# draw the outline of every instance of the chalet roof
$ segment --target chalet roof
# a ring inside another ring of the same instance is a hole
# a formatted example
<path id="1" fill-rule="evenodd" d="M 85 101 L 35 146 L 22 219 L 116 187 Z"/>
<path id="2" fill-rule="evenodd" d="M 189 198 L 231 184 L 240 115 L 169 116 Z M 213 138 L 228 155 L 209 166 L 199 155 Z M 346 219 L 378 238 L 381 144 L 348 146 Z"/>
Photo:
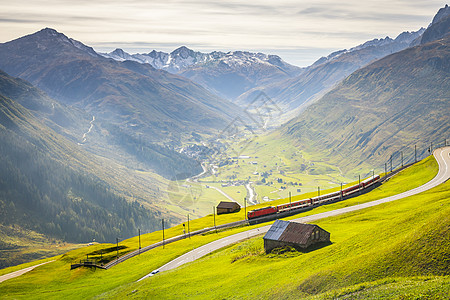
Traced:
<path id="1" fill-rule="evenodd" d="M 314 229 L 318 227 L 317 225 L 305 224 L 293 222 L 284 221 L 280 220 L 276 220 L 276 221 L 269 230 L 264 237 L 264 239 L 281 241 L 299 244 L 306 244 L 311 234 L 313 233 Z"/>
<path id="2" fill-rule="evenodd" d="M 235 202 L 230 202 L 222 201 L 218 204 L 217 208 L 230 209 L 237 208 L 235 207 L 240 207 L 240 205 L 239 204 Z"/>

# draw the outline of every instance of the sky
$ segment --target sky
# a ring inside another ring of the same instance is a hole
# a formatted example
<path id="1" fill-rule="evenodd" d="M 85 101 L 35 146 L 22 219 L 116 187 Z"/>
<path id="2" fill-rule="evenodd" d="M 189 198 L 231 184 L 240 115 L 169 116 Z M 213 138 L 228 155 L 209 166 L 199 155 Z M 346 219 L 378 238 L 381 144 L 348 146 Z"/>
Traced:
<path id="1" fill-rule="evenodd" d="M 0 0 L 0 42 L 6 42 L 37 31 L 46 27 L 52 28 L 91 47 L 100 52 L 109 52 L 119 47 L 130 53 L 147 53 L 154 49 L 160 51 L 170 52 L 183 45 L 194 50 L 203 52 L 239 50 L 279 55 L 289 63 L 299 66 L 308 66 L 321 57 L 329 54 L 334 51 L 353 47 L 372 39 L 389 36 L 394 38 L 403 31 L 414 31 L 427 26 L 440 8 L 445 6 L 446 2 L 431 0 L 254 0 L 213 0 L 207 1 L 191 0 L 37 0 Z"/>

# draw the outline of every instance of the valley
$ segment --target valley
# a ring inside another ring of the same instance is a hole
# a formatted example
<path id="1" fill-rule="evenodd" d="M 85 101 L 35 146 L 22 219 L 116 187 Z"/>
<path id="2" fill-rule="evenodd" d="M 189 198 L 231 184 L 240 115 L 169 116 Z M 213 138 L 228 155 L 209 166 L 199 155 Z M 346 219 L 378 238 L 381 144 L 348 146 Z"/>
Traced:
<path id="1" fill-rule="evenodd" d="M 373 0 L 369 6 L 346 2 L 338 4 L 296 3 L 241 3 L 234 1 L 207 3 L 108 3 L 94 0 L 81 9 L 77 3 L 49 7 L 48 19 L 55 19 L 56 7 L 66 14 L 56 22 L 32 21 L 17 34 L 0 31 L 0 276 L 24 269 L 29 271 L 12 278 L 1 277 L 0 290 L 1 299 L 115 299 L 120 298 L 147 299 L 445 299 L 449 291 L 449 229 L 450 61 L 450 9 L 447 4 L 429 15 L 416 4 L 391 3 L 390 13 Z M 4 17 L 20 5 L 9 5 L 0 21 L 14 29 L 26 19 Z M 120 5 L 123 15 L 107 25 L 103 13 L 116 11 Z M 308 50 L 311 62 L 298 65 Z M 146 24 L 134 23 L 145 14 Z"/>
<path id="2" fill-rule="evenodd" d="M 262 254 L 258 238 L 249 240 L 218 252 L 214 252 L 199 261 L 180 268 L 176 271 L 162 273 L 124 288 L 120 286 L 130 280 L 135 281 L 158 266 L 182 253 L 211 241 L 249 229 L 241 228 L 197 236 L 166 245 L 165 249 L 160 247 L 117 265 L 110 270 L 87 271 L 82 269 L 67 271 L 67 265 L 88 253 L 97 252 L 108 244 L 90 246 L 71 252 L 52 263 L 38 268 L 38 273 L 28 273 L 12 280 L 6 281 L 0 286 L 0 291 L 10 293 L 16 284 L 21 284 L 22 277 L 32 281 L 37 279 L 45 282 L 37 292 L 52 297 L 62 297 L 71 293 L 76 289 L 80 298 L 96 295 L 107 298 L 129 296 L 133 289 L 136 297 L 152 297 L 164 292 L 168 286 L 175 284 L 179 287 L 172 297 L 177 298 L 186 292 L 195 297 L 205 297 L 205 294 L 218 293 L 209 286 L 214 281 L 205 281 L 201 277 L 194 275 L 207 273 L 211 276 L 227 276 L 233 278 L 239 277 L 239 282 L 246 282 L 242 274 L 251 274 L 257 276 L 254 272 L 265 273 L 265 268 L 272 268 L 278 264 L 291 264 L 297 260 L 302 260 L 303 270 L 297 284 L 304 284 L 306 289 L 295 292 L 296 297 L 305 297 L 315 292 L 308 291 L 306 284 L 320 284 L 308 279 L 314 274 L 328 268 L 319 262 L 323 260 L 323 251 L 329 254 L 327 260 L 336 276 L 343 276 L 338 271 L 343 265 L 341 261 L 343 254 L 350 261 L 366 260 L 366 263 L 350 263 L 347 267 L 362 272 L 369 269 L 376 260 L 389 256 L 394 264 L 401 264 L 409 255 L 400 256 L 394 253 L 401 243 L 394 243 L 389 246 L 393 239 L 386 236 L 386 232 L 390 232 L 393 238 L 403 237 L 407 238 L 416 231 L 412 229 L 404 233 L 404 226 L 397 225 L 414 216 L 435 215 L 435 221 L 445 214 L 447 186 L 443 185 L 429 192 L 396 201 L 395 205 L 387 204 L 376 206 L 356 214 L 347 214 L 340 217 L 327 218 L 320 222 L 321 226 L 332 229 L 336 236 L 332 245 L 321 250 L 302 254 L 286 253 L 281 257 Z M 399 193 L 421 185 L 435 176 L 438 170 L 436 161 L 431 157 L 405 170 L 372 192 L 350 200 L 319 207 L 301 216 L 312 216 L 341 207 L 351 208 L 353 204 L 366 202 Z M 411 269 L 404 270 L 400 273 L 388 273 L 387 277 L 378 274 L 376 269 L 362 277 L 356 275 L 344 281 L 329 280 L 321 275 L 324 281 L 331 285 L 319 289 L 320 292 L 332 292 L 346 284 L 353 285 L 364 282 L 384 279 L 386 283 L 410 280 L 409 274 L 435 274 L 433 280 L 446 281 L 439 264 L 428 263 L 426 271 L 417 260 L 413 262 Z M 290 268 L 279 268 L 284 271 L 276 276 L 276 281 L 259 276 L 267 289 L 287 278 L 293 273 L 299 275 L 298 271 Z M 367 237 L 383 236 L 383 242 L 380 246 L 373 242 L 361 249 L 352 245 L 352 237 L 364 240 L 367 244 Z M 191 221 L 191 231 L 213 223 L 211 214 L 209 217 Z M 141 236 L 141 242 L 145 245 L 161 239 L 161 231 Z M 261 288 L 250 284 L 240 286 L 239 291 L 254 294 Z M 119 243 L 133 249 L 138 249 L 138 241 L 137 237 Z M 182 225 L 167 230 L 166 238 L 182 233 Z M 429 279 L 418 282 L 417 288 L 428 290 Z M 271 290 L 276 293 L 293 293 L 292 289 L 284 290 L 287 286 L 282 289 Z M 230 221 L 232 216 L 222 215 L 218 223 Z M 432 256 L 438 260 L 446 252 L 437 251 Z M 429 223 L 413 222 L 418 230 Z M 194 285 L 186 284 L 186 280 L 203 280 Z M 376 230 L 379 234 L 365 235 L 366 230 Z M 425 231 L 426 236 L 430 237 L 439 231 Z M 371 292 L 371 284 L 367 282 L 364 291 Z M 76 272 L 76 278 L 67 277 L 68 272 Z M 211 264 L 221 264 L 222 268 L 211 268 Z M 339 293 L 352 292 L 353 288 L 347 288 Z M 40 278 L 39 272 L 47 272 L 45 278 Z M 89 287 L 80 289 L 86 282 L 90 282 Z M 423 213 L 419 215 L 412 212 L 419 209 Z M 373 248 L 369 254 L 365 253 L 367 247 Z M 385 229 L 381 231 L 377 230 L 381 225 Z M 380 220 L 380 209 L 384 217 Z M 230 284 L 234 285 L 233 281 L 222 284 Z M 401 280 L 398 275 L 405 276 Z M 440 210 L 434 209 L 440 205 Z M 368 260 L 371 254 L 375 256 Z M 265 263 L 259 264 L 262 259 Z"/>

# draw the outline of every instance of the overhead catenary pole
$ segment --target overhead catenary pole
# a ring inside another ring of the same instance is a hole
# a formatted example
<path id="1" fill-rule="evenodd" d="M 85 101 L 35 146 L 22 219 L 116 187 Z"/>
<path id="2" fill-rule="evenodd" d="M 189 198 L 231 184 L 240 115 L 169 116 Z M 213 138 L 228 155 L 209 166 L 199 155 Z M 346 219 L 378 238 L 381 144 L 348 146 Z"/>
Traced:
<path id="1" fill-rule="evenodd" d="M 340 185 L 341 199 L 342 201 L 343 197 L 343 191 L 342 187 L 343 185 L 341 181 Z"/>
<path id="2" fill-rule="evenodd" d="M 246 205 L 246 197 L 244 197 L 244 214 L 245 220 L 247 220 Z"/>
<path id="3" fill-rule="evenodd" d="M 385 161 L 385 177 L 387 174 L 387 164 Z"/>
<path id="4" fill-rule="evenodd" d="M 289 205 L 290 203 L 289 208 L 290 210 L 291 206 L 291 193 L 289 190 Z"/>
<path id="5" fill-rule="evenodd" d="M 358 175 L 358 186 L 360 194 L 361 194 L 361 175 Z"/>
<path id="6" fill-rule="evenodd" d="M 140 256 L 141 246 L 141 237 L 140 239 L 141 232 L 139 227 L 138 231 L 139 239 L 139 254 Z"/>
<path id="7" fill-rule="evenodd" d="M 164 229 L 164 219 L 162 219 L 162 233 L 163 233 L 162 237 L 163 239 L 162 238 L 163 249 L 165 248 L 165 244 Z"/>
<path id="8" fill-rule="evenodd" d="M 403 151 L 399 152 L 401 153 L 401 166 L 403 167 L 404 166 L 403 163 Z"/>
<path id="9" fill-rule="evenodd" d="M 213 211 L 214 223 L 214 227 L 216 230 L 216 234 L 217 232 L 216 225 L 215 212 L 215 208 L 213 205 Z"/>
<path id="10" fill-rule="evenodd" d="M 320 186 L 318 186 L 318 197 L 320 197 Z"/>
<path id="11" fill-rule="evenodd" d="M 189 213 L 187 216 L 188 231 L 188 237 L 191 238 L 190 231 L 190 226 L 189 217 Z"/>

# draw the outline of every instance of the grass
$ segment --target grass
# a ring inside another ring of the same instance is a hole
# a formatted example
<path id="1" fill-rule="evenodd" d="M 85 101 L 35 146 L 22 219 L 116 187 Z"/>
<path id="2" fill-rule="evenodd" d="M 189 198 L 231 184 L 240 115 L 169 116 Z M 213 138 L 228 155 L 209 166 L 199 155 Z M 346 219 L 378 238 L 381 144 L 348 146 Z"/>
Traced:
<path id="1" fill-rule="evenodd" d="M 228 298 L 281 297 L 290 298 L 280 287 L 295 286 L 287 291 L 297 298 L 310 295 L 312 289 L 318 294 L 359 284 L 355 278 L 363 278 L 366 282 L 378 280 L 378 276 L 349 276 L 359 271 L 340 263 L 345 260 L 353 268 L 359 264 L 368 265 L 383 253 L 388 258 L 396 251 L 412 253 L 403 249 L 390 249 L 395 246 L 400 247 L 410 234 L 415 242 L 426 233 L 426 237 L 433 237 L 433 233 L 422 231 L 437 223 L 429 221 L 432 216 L 441 221 L 441 227 L 449 224 L 442 221 L 448 213 L 448 207 L 441 197 L 448 197 L 449 183 L 425 194 L 427 198 L 411 197 L 414 201 L 401 200 L 366 210 L 364 214 L 354 212 L 343 216 L 322 220 L 317 223 L 332 234 L 332 245 L 310 253 L 302 254 L 294 252 L 266 256 L 263 252 L 261 238 L 253 239 L 211 254 L 199 261 L 176 270 L 160 274 L 137 285 L 132 282 L 174 258 L 194 248 L 219 238 L 245 230 L 250 227 L 243 227 L 195 237 L 166 245 L 165 249 L 157 248 L 126 261 L 108 270 L 92 270 L 82 268 L 70 271 L 70 264 L 102 249 L 115 247 L 111 244 L 100 244 L 74 250 L 61 257 L 56 257 L 57 261 L 40 267 L 20 277 L 3 282 L 0 286 L 2 298 L 58 298 L 89 298 L 100 295 L 104 297 L 146 297 L 181 298 L 191 295 L 201 298 Z M 321 212 L 325 208 L 330 209 L 345 205 L 351 201 L 355 203 L 368 201 L 373 198 L 372 193 L 378 193 L 378 197 L 392 194 L 427 181 L 436 174 L 437 169 L 435 160 L 430 158 L 402 172 L 377 190 L 357 198 L 316 209 L 301 215 Z M 191 221 L 191 230 L 210 227 L 213 215 Z M 161 231 L 141 236 L 142 247 L 161 240 Z M 138 248 L 138 237 L 119 242 L 124 252 Z M 327 286 L 329 272 L 347 278 L 342 285 Z M 229 222 L 244 216 L 242 211 L 237 214 L 216 216 L 217 224 Z M 182 224 L 166 230 L 166 237 L 182 234 Z M 414 274 L 424 269 L 420 268 L 393 274 L 398 277 Z M 417 210 L 417 203 L 423 201 L 427 203 L 421 211 Z M 310 277 L 315 278 L 317 272 L 323 280 L 311 282 Z M 402 225 L 409 222 L 413 223 L 405 233 Z M 205 274 L 214 282 L 214 286 L 207 285 Z M 400 260 L 391 262 L 399 266 L 406 261 Z M 433 271 L 431 275 L 437 269 L 436 264 L 431 264 Z M 398 243 L 393 243 L 393 237 L 399 237 Z M 412 234 L 414 230 L 418 233 L 418 238 Z M 421 244 L 428 246 L 426 238 Z M 429 254 L 426 246 L 422 252 Z M 385 274 L 376 268 L 377 274 Z M 401 216 L 408 211 L 414 212 Z M 9 268 L 3 271 L 13 271 Z M 296 289 L 302 285 L 303 289 Z"/>
<path id="2" fill-rule="evenodd" d="M 290 140 L 273 133 L 269 135 L 253 136 L 248 137 L 248 143 L 243 148 L 239 148 L 240 144 L 238 140 L 229 148 L 225 154 L 221 153 L 221 157 L 236 157 L 240 155 L 247 155 L 251 157 L 247 159 L 233 159 L 234 163 L 220 167 L 216 175 L 201 179 L 209 182 L 214 181 L 218 181 L 248 180 L 258 184 L 257 189 L 259 201 L 264 196 L 274 199 L 283 198 L 287 197 L 289 192 L 293 195 L 298 195 L 297 189 L 301 189 L 302 192 L 308 192 L 317 191 L 318 185 L 324 190 L 352 180 L 343 175 L 339 168 L 329 162 L 328 158 L 324 157 L 319 160 L 313 158 L 297 148 Z M 266 174 L 266 184 L 260 183 L 263 178 L 262 174 Z M 278 179 L 284 181 L 279 184 Z M 276 190 L 276 193 L 269 193 Z"/>
<path id="3" fill-rule="evenodd" d="M 39 260 L 65 253 L 69 251 L 84 246 L 81 244 L 66 243 L 60 240 L 50 238 L 44 235 L 31 230 L 25 229 L 18 226 L 8 226 L 0 225 L 0 268 L 5 268 L 10 266 L 21 265 L 17 269 L 23 268 L 23 263 Z M 11 271 L 0 269 L 0 276 Z M 26 266 L 30 266 L 38 263 L 32 262 Z"/>
<path id="4" fill-rule="evenodd" d="M 422 276 L 420 277 L 409 277 L 391 278 L 374 281 L 356 285 L 306 298 L 307 299 L 356 299 L 392 299 L 405 300 L 409 299 L 413 300 L 438 299 L 448 299 L 448 295 L 450 294 L 450 276 Z"/>
<path id="5" fill-rule="evenodd" d="M 404 199 L 336 217 L 321 220 L 316 223 L 331 233 L 332 245 L 307 253 L 289 252 L 278 255 L 264 255 L 262 238 L 258 237 L 235 245 L 195 262 L 172 271 L 165 272 L 139 283 L 134 283 L 127 287 L 121 287 L 104 295 L 104 298 L 154 298 L 177 299 L 186 297 L 204 299 L 297 299 L 327 293 L 320 297 L 327 299 L 331 295 L 342 294 L 345 289 L 365 295 L 387 293 L 373 282 L 383 280 L 393 294 L 388 293 L 389 297 L 401 299 L 411 294 L 415 297 L 423 293 L 438 297 L 443 291 L 436 288 L 442 282 L 447 290 L 449 281 L 448 256 L 450 252 L 450 241 L 442 237 L 449 236 L 450 214 L 450 206 L 447 201 L 450 197 L 450 182 L 424 193 Z M 419 280 L 415 281 L 417 286 L 412 292 L 405 286 L 412 284 L 417 276 L 437 277 L 432 283 L 424 279 L 425 285 Z M 405 278 L 395 282 L 400 277 Z"/>

